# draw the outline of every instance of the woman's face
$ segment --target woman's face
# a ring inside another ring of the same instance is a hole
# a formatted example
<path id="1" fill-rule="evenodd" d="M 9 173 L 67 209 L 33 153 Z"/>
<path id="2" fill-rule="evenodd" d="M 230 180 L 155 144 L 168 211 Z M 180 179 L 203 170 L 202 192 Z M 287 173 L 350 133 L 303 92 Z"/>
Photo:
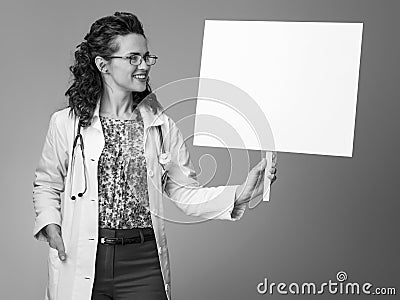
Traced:
<path id="1" fill-rule="evenodd" d="M 146 88 L 146 81 L 151 67 L 146 64 L 144 59 L 142 59 L 141 64 L 136 66 L 130 64 L 130 59 L 114 58 L 109 61 L 108 72 L 106 79 L 106 84 L 110 85 L 113 88 L 117 88 L 124 92 L 143 92 Z M 112 56 L 130 56 L 133 54 L 139 54 L 143 57 L 148 52 L 146 39 L 141 34 L 130 33 L 132 34 L 117 37 L 116 42 L 120 44 L 119 50 Z M 133 76 L 138 74 L 145 74 L 145 79 L 136 78 Z"/>

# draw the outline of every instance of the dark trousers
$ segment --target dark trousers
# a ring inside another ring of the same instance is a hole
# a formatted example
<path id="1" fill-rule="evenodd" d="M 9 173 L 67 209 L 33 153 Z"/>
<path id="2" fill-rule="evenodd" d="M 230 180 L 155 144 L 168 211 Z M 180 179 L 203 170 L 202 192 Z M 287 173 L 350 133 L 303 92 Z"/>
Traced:
<path id="1" fill-rule="evenodd" d="M 156 300 L 165 300 L 167 299 L 160 267 L 156 242 L 155 240 L 150 240 L 142 243 L 137 243 L 121 245 L 106 245 L 99 242 L 97 248 L 95 278 L 92 293 L 92 300 L 133 300 L 137 299 Z M 140 237 L 139 229 L 145 235 L 152 232 L 153 228 L 133 229 L 105 229 L 99 228 L 99 237 Z"/>

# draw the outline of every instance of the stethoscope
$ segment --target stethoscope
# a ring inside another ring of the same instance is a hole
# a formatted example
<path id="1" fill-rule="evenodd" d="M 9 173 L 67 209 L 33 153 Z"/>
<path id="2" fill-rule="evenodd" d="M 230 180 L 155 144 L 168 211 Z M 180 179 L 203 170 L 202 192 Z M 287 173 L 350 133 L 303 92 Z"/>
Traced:
<path id="1" fill-rule="evenodd" d="M 71 200 L 76 200 L 78 196 L 80 198 L 86 193 L 87 189 L 87 171 L 85 159 L 85 155 L 83 138 L 81 132 L 81 123 L 79 120 L 78 124 L 78 128 L 77 133 L 74 139 L 72 152 L 71 173 L 71 180 L 70 184 L 71 190 L 70 196 L 71 194 Z M 72 190 L 74 179 L 75 161 L 75 157 L 76 153 L 75 150 L 77 146 L 78 144 L 81 151 L 82 158 L 84 171 L 84 189 L 82 192 L 78 192 L 77 195 L 73 195 Z"/>
<path id="2" fill-rule="evenodd" d="M 85 156 L 83 137 L 81 133 L 81 123 L 79 120 L 78 125 L 77 133 L 74 139 L 72 153 L 71 169 L 70 184 L 70 190 L 71 200 L 75 200 L 79 197 L 80 199 L 87 191 L 87 170 Z M 75 162 L 76 150 L 77 144 L 81 151 L 82 158 L 84 171 L 84 189 L 82 192 L 78 192 L 75 196 L 72 191 L 74 179 Z M 162 182 L 162 186 L 164 189 L 167 179 L 167 173 L 164 164 L 161 160 L 163 156 L 168 155 L 164 149 L 163 137 L 161 127 L 159 124 L 157 127 L 159 133 L 161 149 L 161 153 L 159 156 L 159 162 L 163 169 L 161 181 Z"/>

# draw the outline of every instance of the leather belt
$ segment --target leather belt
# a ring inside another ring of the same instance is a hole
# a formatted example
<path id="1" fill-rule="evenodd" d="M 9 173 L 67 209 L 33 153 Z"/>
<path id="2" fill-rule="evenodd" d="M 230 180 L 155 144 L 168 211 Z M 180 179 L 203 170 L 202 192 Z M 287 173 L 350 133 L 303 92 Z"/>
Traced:
<path id="1" fill-rule="evenodd" d="M 122 245 L 136 243 L 142 243 L 146 241 L 154 240 L 155 238 L 154 234 L 150 235 L 142 235 L 138 237 L 128 237 L 130 238 L 123 237 L 119 237 L 115 238 L 111 237 L 100 237 L 98 241 L 102 244 L 111 245 Z"/>

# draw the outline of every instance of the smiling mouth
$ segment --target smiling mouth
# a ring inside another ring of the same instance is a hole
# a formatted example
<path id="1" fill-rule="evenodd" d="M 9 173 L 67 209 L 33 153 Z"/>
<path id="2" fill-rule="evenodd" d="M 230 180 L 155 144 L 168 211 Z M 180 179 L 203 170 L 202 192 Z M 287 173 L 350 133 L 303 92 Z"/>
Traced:
<path id="1" fill-rule="evenodd" d="M 146 75 L 142 74 L 138 75 L 133 75 L 133 78 L 140 80 L 144 80 L 148 77 Z"/>

